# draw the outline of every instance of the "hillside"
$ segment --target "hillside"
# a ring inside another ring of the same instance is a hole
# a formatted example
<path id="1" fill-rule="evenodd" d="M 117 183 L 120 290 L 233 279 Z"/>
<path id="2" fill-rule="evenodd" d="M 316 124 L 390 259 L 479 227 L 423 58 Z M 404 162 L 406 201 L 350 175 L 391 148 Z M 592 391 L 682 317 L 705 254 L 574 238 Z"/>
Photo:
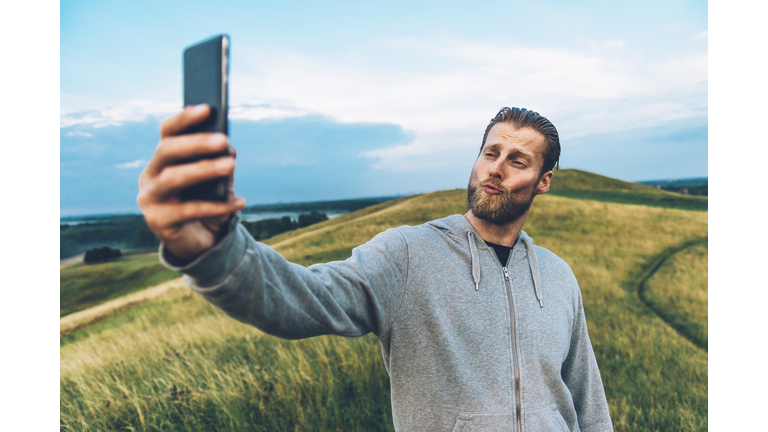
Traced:
<path id="1" fill-rule="evenodd" d="M 101 320 L 87 317 L 95 323 L 61 339 L 61 430 L 109 430 L 129 428 L 142 430 L 391 430 L 390 391 L 378 341 L 371 335 L 360 338 L 321 337 L 298 341 L 279 340 L 228 318 L 188 290 L 179 287 L 127 309 Z M 549 194 L 537 197 L 524 229 L 538 244 L 551 250 L 570 264 L 581 286 L 590 335 L 604 383 L 616 431 L 663 430 L 698 431 L 707 429 L 707 353 L 675 330 L 639 298 L 640 288 L 670 252 L 707 237 L 707 213 L 644 205 L 626 205 L 597 200 L 579 200 Z M 460 189 L 399 198 L 269 239 L 265 241 L 290 260 L 306 265 L 349 256 L 351 249 L 388 227 L 418 223 L 466 211 L 466 191 Z M 625 194 L 629 197 L 667 196 L 573 170 L 562 170 L 560 191 L 590 192 L 577 187 L 602 187 L 592 192 Z M 661 278 L 670 273 L 662 266 Z"/>
<path id="2" fill-rule="evenodd" d="M 577 169 L 564 169 L 555 171 L 548 194 L 571 198 L 623 204 L 632 204 L 666 208 L 675 208 L 684 210 L 707 211 L 708 207 L 708 201 L 706 197 L 686 195 L 669 191 L 638 183 L 624 181 Z"/>

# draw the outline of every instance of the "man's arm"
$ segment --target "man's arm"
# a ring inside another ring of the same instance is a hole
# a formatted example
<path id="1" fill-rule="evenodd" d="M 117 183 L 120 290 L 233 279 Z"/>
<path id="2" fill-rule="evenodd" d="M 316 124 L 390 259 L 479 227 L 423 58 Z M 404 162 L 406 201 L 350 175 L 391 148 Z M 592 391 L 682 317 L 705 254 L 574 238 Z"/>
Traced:
<path id="1" fill-rule="evenodd" d="M 613 431 L 613 429 L 604 389 L 597 363 L 587 330 L 587 325 L 580 291 L 577 287 L 576 311 L 568 356 L 562 366 L 562 376 L 571 393 L 576 411 L 580 430 L 585 432 L 598 431 Z"/>
<path id="2" fill-rule="evenodd" d="M 257 243 L 234 217 L 230 222 L 229 233 L 213 248 L 188 265 L 181 267 L 170 266 L 167 257 L 162 257 L 167 265 L 186 274 L 185 280 L 191 288 L 228 315 L 278 337 L 293 339 L 329 334 L 348 336 L 361 336 L 371 331 L 382 337 L 389 330 L 400 306 L 407 275 L 407 248 L 404 238 L 397 230 L 389 230 L 380 234 L 366 244 L 354 249 L 352 257 L 347 260 L 305 267 L 288 262 L 278 253 L 264 244 Z"/>

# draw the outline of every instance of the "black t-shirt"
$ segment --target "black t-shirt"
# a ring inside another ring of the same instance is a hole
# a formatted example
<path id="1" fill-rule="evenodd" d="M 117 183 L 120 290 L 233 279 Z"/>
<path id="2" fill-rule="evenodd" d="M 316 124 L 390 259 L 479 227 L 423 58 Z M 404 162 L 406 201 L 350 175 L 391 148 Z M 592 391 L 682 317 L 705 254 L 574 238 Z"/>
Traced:
<path id="1" fill-rule="evenodd" d="M 502 266 L 506 266 L 509 255 L 512 249 L 512 247 L 505 246 L 496 244 L 486 241 L 486 244 L 493 248 Z"/>

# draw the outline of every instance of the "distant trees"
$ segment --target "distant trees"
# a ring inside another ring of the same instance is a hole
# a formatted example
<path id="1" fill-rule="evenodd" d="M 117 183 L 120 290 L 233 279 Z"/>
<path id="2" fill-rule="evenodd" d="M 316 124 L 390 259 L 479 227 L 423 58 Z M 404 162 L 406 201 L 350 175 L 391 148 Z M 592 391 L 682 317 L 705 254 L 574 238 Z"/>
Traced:
<path id="1" fill-rule="evenodd" d="M 159 241 L 145 223 L 143 216 L 139 215 L 117 215 L 95 218 L 93 222 L 82 223 L 74 225 L 60 224 L 60 258 L 70 257 L 102 245 L 107 245 L 113 248 L 146 248 L 159 246 Z"/>
<path id="2" fill-rule="evenodd" d="M 299 228 L 305 227 L 328 219 L 326 214 L 313 211 L 311 213 L 305 214 L 300 214 L 297 221 L 293 221 L 288 215 L 281 218 L 271 218 L 252 222 L 242 221 L 242 225 L 247 229 L 256 240 L 263 240 L 277 235 L 286 232 Z"/>
<path id="3" fill-rule="evenodd" d="M 60 258 L 67 258 L 85 252 L 102 245 L 106 245 L 112 248 L 155 248 L 159 246 L 159 241 L 149 228 L 142 215 L 114 215 L 116 216 L 95 217 L 89 222 L 72 225 L 64 223 L 60 224 Z M 295 222 L 288 215 L 281 218 L 267 219 L 254 222 L 243 222 L 243 224 L 258 241 L 289 231 L 314 224 L 328 219 L 326 214 L 313 211 L 310 213 L 300 214 Z"/>
<path id="4" fill-rule="evenodd" d="M 313 211 L 308 214 L 300 214 L 298 218 L 298 227 L 300 228 L 324 221 L 329 219 L 325 213 L 320 213 Z"/>
<path id="5" fill-rule="evenodd" d="M 84 262 L 89 263 L 99 262 L 107 259 L 120 257 L 123 255 L 119 249 L 113 249 L 107 246 L 104 246 L 99 248 L 89 250 L 85 252 Z"/>

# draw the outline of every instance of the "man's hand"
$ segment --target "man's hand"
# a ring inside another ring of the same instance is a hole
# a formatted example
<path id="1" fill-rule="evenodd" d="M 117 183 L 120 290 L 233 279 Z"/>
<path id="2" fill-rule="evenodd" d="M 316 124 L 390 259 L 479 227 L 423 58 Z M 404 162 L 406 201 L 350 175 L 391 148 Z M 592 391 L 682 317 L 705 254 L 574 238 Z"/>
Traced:
<path id="1" fill-rule="evenodd" d="M 206 119 L 210 113 L 210 108 L 206 105 L 186 107 L 182 113 L 164 120 L 161 126 L 161 139 L 151 160 L 140 175 L 138 201 L 147 224 L 165 245 L 166 249 L 181 260 L 190 262 L 214 245 L 219 239 L 224 224 L 232 213 L 242 210 L 245 206 L 245 200 L 234 195 L 233 183 L 235 164 L 235 153 L 224 133 L 202 133 L 179 135 L 183 130 Z M 196 201 L 181 202 L 179 192 L 189 186 L 203 181 L 225 176 L 229 178 L 229 198 L 228 202 Z M 196 156 L 218 153 L 229 148 L 232 155 L 178 165 L 179 161 Z"/>

